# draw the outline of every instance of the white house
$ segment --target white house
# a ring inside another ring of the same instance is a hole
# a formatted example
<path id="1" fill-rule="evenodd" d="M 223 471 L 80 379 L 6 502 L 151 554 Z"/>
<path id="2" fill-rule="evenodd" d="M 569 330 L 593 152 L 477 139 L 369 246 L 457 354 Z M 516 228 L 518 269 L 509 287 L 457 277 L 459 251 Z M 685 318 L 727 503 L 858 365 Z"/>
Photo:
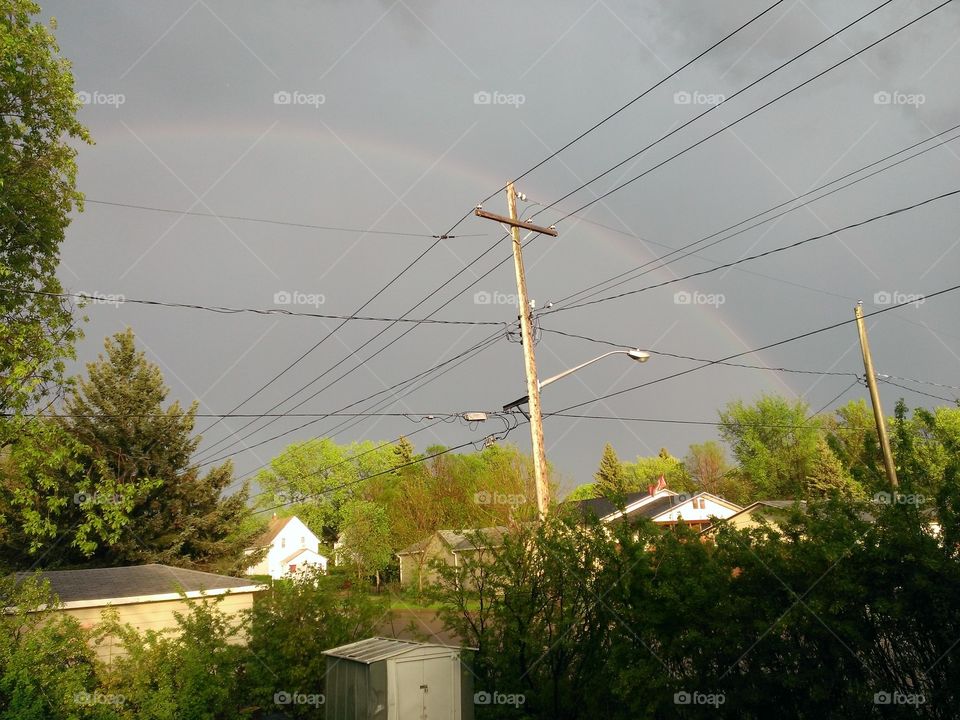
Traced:
<path id="1" fill-rule="evenodd" d="M 631 493 L 624 498 L 624 505 L 622 510 L 606 497 L 570 502 L 583 516 L 594 516 L 605 524 L 636 520 L 646 518 L 661 526 L 674 526 L 681 520 L 695 530 L 702 530 L 718 519 L 725 519 L 741 511 L 741 507 L 718 496 L 705 492 L 693 494 L 679 494 L 666 488 L 664 484 L 659 484 L 647 492 Z"/>
<path id="2" fill-rule="evenodd" d="M 252 547 L 247 550 L 248 554 L 265 547 L 269 548 L 265 557 L 257 564 L 247 569 L 246 575 L 268 575 L 275 579 L 292 576 L 309 566 L 320 567 L 324 573 L 327 569 L 328 559 L 319 553 L 319 538 L 300 520 L 295 516 L 281 518 L 274 516 L 271 520 L 266 531 L 257 539 Z"/>

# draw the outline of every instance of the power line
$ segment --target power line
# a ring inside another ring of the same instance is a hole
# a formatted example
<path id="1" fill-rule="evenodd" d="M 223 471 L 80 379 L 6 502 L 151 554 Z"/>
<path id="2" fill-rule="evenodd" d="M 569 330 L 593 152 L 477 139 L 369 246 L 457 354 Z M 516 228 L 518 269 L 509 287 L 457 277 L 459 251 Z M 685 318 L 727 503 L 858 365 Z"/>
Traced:
<path id="1" fill-rule="evenodd" d="M 512 182 L 516 183 L 548 162 L 624 111 L 690 66 L 729 39 L 768 13 L 781 4 L 784 0 L 779 0 L 768 7 L 723 37 L 678 68 L 673 71 L 613 112 L 606 116 L 515 178 Z M 480 203 L 485 203 L 505 189 L 506 184 L 495 192 L 483 199 Z"/>
<path id="2" fill-rule="evenodd" d="M 641 288 L 591 300 L 587 300 L 567 306 L 546 310 L 544 314 L 551 314 L 583 307 L 636 294 L 708 274 L 801 246 L 811 242 L 825 238 L 909 211 L 946 198 L 960 194 L 960 188 L 918 202 L 858 221 L 836 229 L 753 255 L 743 257 L 737 260 L 715 266 L 711 268 L 668 280 Z"/>
<path id="3" fill-rule="evenodd" d="M 734 224 L 682 246 L 633 268 L 557 300 L 557 305 L 606 285 L 607 291 L 709 248 L 726 241 L 838 192 L 960 138 L 960 134 L 947 139 L 827 192 L 789 209 L 748 226 L 693 251 L 685 251 L 792 203 L 913 149 L 928 142 L 960 128 L 960 123 L 948 129 L 919 141 L 806 192 L 764 210 Z M 582 221 L 641 240 L 650 241 L 578 215 L 572 215 Z M 614 282 L 681 252 L 681 256 L 618 282 Z M 587 295 L 585 299 L 597 296 L 602 290 Z"/>
<path id="4" fill-rule="evenodd" d="M 856 322 L 856 317 L 838 322 L 753 349 L 737 353 L 712 361 L 622 390 L 597 397 L 562 409 L 557 412 L 565 412 L 591 403 L 596 402 L 692 373 L 724 362 L 800 340 Z M 866 318 L 888 312 L 910 305 L 913 301 L 907 301 L 882 308 L 862 315 Z M 928 300 L 960 289 L 960 285 L 957 285 L 925 295 Z"/>
<path id="5" fill-rule="evenodd" d="M 911 378 L 888 374 L 882 374 L 878 373 L 877 378 L 882 381 L 892 379 L 916 383 L 953 390 L 960 390 L 960 386 L 951 385 L 930 381 Z"/>
<path id="6" fill-rule="evenodd" d="M 768 371 L 825 376 L 841 376 L 858 378 L 859 374 L 852 372 L 807 370 L 781 367 L 771 367 L 741 363 L 717 362 L 716 364 L 735 367 Z M 583 340 L 616 348 L 624 348 L 629 349 L 631 346 L 591 337 L 543 327 L 542 331 L 567 337 Z M 712 362 L 707 359 L 693 356 L 652 349 L 646 349 L 650 354 L 700 362 Z"/>
<path id="7" fill-rule="evenodd" d="M 24 294 L 74 299 L 79 302 L 90 302 L 94 304 L 134 304 L 169 308 L 198 310 L 221 314 L 254 314 L 268 316 L 283 316 L 325 319 L 335 319 L 347 321 L 360 321 L 470 326 L 495 326 L 506 327 L 508 323 L 500 321 L 482 321 L 450 320 L 427 318 L 404 318 L 329 314 L 289 310 L 277 308 L 241 308 L 135 298 L 130 298 L 118 293 L 53 293 L 0 286 L 0 290 Z"/>
<path id="8" fill-rule="evenodd" d="M 255 511 L 254 514 L 269 512 L 293 504 L 301 503 L 307 500 L 316 499 L 345 488 L 385 475 L 392 474 L 401 469 L 425 462 L 434 458 L 471 446 L 476 447 L 476 441 L 469 441 L 459 445 L 422 457 L 397 465 L 385 470 L 360 478 L 346 482 L 318 493 L 314 493 L 270 507 Z M 506 430 L 498 436 L 487 436 L 499 440 L 505 439 L 509 433 L 521 423 Z M 302 477 L 309 477 L 323 471 L 323 470 L 308 474 Z"/>
<path id="9" fill-rule="evenodd" d="M 640 174 L 618 185 L 574 210 L 558 220 L 556 224 L 604 199 L 707 141 L 818 79 L 826 74 L 909 27 L 949 4 L 953 0 L 946 0 L 940 4 L 843 59 L 735 120 Z M 604 173 L 589 181 L 555 202 L 560 202 L 630 160 L 635 154 Z M 888 0 L 881 5 L 858 19 L 852 25 L 892 1 Z M 851 25 L 849 25 L 824 40 L 828 40 Z M 712 106 L 707 112 L 718 106 Z"/>
<path id="10" fill-rule="evenodd" d="M 455 356 L 413 376 L 364 398 L 340 409 L 342 411 L 399 387 L 415 381 L 432 372 L 461 358 L 478 353 L 490 346 L 499 338 L 491 336 Z M 222 454 L 215 458 L 210 458 L 211 448 L 204 451 L 207 459 L 201 458 L 200 466 L 218 463 L 245 450 L 249 450 L 298 431 L 322 420 L 325 417 L 319 417 L 254 444 L 231 453 Z M 229 446 L 223 448 L 218 452 L 222 453 L 239 442 L 241 442 L 254 433 L 250 433 Z M 265 429 L 266 425 L 258 430 Z M 271 419 L 270 423 L 276 421 Z"/>
<path id="11" fill-rule="evenodd" d="M 318 230 L 346 232 L 367 235 L 379 235 L 420 238 L 448 239 L 485 236 L 488 234 L 457 235 L 416 233 L 321 225 L 244 216 L 228 215 L 195 211 L 189 211 L 101 200 L 85 199 L 84 204 L 90 204 L 148 211 L 186 216 L 192 216 L 241 221 Z"/>
<path id="12" fill-rule="evenodd" d="M 883 377 L 878 377 L 878 380 L 887 384 L 921 395 L 931 398 L 941 400 L 950 403 L 960 403 L 960 398 L 949 398 L 933 394 L 903 385 Z"/>
<path id="13" fill-rule="evenodd" d="M 573 419 L 606 420 L 624 422 L 636 422 L 660 424 L 672 424 L 719 427 L 724 427 L 725 423 L 718 421 L 710 421 L 675 419 L 659 418 L 629 417 L 605 415 L 580 414 L 561 412 L 550 413 L 550 417 L 560 417 Z M 859 428 L 825 428 L 814 425 L 737 423 L 742 427 L 753 428 L 782 429 L 812 429 L 830 432 L 839 431 L 860 432 Z"/>

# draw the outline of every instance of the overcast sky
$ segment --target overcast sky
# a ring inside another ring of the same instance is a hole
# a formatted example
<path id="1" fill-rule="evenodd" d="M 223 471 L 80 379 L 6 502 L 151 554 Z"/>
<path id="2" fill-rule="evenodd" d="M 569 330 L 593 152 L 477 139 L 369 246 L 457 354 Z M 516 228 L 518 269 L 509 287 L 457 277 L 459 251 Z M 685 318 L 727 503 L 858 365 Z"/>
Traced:
<path id="1" fill-rule="evenodd" d="M 167 213 L 90 202 L 67 230 L 59 276 L 68 290 L 182 303 L 350 315 L 484 198 L 767 7 L 769 2 L 459 2 L 370 0 L 297 2 L 88 0 L 43 3 L 86 104 L 79 114 L 97 142 L 79 154 L 79 185 L 89 200 L 168 209 Z M 558 225 L 559 238 L 539 237 L 525 251 L 529 292 L 540 309 L 567 296 L 714 233 L 960 123 L 960 7 L 949 5 Z M 960 201 L 955 196 L 739 266 L 617 299 L 542 316 L 542 327 L 662 352 L 715 360 L 851 318 L 858 298 L 870 312 L 886 302 L 950 287 L 960 275 Z M 529 200 L 546 206 L 882 3 L 788 0 L 517 184 Z M 104 337 L 129 325 L 183 403 L 199 399 L 201 413 L 226 413 L 326 336 L 338 321 L 100 303 L 89 305 L 79 361 L 95 359 Z M 960 145 L 950 142 L 807 206 L 632 280 L 603 296 L 655 284 L 798 241 L 960 188 Z M 547 225 L 732 122 L 939 4 L 897 0 L 536 218 Z M 725 402 L 769 392 L 804 398 L 816 411 L 852 384 L 852 376 L 801 374 L 720 365 L 580 407 L 570 413 L 713 423 Z M 877 372 L 960 386 L 960 291 L 869 319 Z M 503 337 L 436 380 L 400 398 L 385 393 L 349 411 L 448 413 L 495 409 L 525 393 L 521 348 Z M 547 453 L 569 487 L 590 480 L 606 440 L 627 460 L 665 448 L 682 457 L 690 443 L 718 437 L 711 425 L 546 418 Z M 461 353 L 497 331 L 489 325 L 422 325 L 295 411 L 318 413 L 336 411 Z M 364 315 L 396 317 L 408 311 L 503 236 L 498 224 L 470 216 L 364 310 Z M 238 412 L 261 413 L 345 360 L 277 411 L 289 409 L 410 328 L 402 323 L 361 349 L 386 324 L 352 320 Z M 467 286 L 511 253 L 503 242 L 408 316 L 421 319 L 449 301 L 435 318 L 505 323 L 515 321 L 513 263 L 506 262 L 472 287 Z M 543 391 L 544 411 L 550 413 L 698 365 L 693 361 L 656 355 L 644 366 L 612 356 Z M 855 327 L 849 325 L 737 360 L 750 365 L 862 374 Z M 544 331 L 535 351 L 542 378 L 608 351 L 608 346 Z M 250 449 L 231 447 L 239 475 L 265 464 L 289 442 L 327 434 L 342 420 L 326 419 Z M 443 422 L 410 438 L 418 447 L 459 444 L 504 428 L 496 419 L 477 427 Z M 336 440 L 389 440 L 426 426 L 404 418 L 380 418 L 341 429 Z M 251 425 L 250 446 L 303 424 L 304 417 Z M 944 404 L 911 391 L 880 385 L 887 412 L 902 394 L 911 406 Z M 208 431 L 201 450 L 247 422 L 230 418 Z M 334 231 L 223 218 L 237 216 L 341 228 Z M 951 398 L 953 390 L 904 381 L 915 389 Z M 527 450 L 529 429 L 521 425 L 508 438 Z M 867 393 L 856 384 L 831 407 Z M 484 206 L 505 213 L 503 193 Z M 363 234 L 364 229 L 417 235 Z"/>

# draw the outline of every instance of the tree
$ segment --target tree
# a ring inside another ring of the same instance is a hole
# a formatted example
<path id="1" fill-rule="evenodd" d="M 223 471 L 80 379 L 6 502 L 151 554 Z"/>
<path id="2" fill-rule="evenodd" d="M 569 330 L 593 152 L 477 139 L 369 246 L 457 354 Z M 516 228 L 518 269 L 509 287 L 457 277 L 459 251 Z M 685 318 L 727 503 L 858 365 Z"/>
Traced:
<path id="1" fill-rule="evenodd" d="M 592 499 L 598 497 L 598 493 L 596 483 L 586 483 L 577 487 L 566 496 L 565 500 L 566 502 Z"/>
<path id="2" fill-rule="evenodd" d="M 668 487 L 674 491 L 685 492 L 692 492 L 695 488 L 681 460 L 671 455 L 666 448 L 661 448 L 659 455 L 651 457 L 638 456 L 634 462 L 624 464 L 624 472 L 627 478 L 627 487 L 629 491 L 644 491 L 650 486 L 656 484 L 660 477 L 663 477 Z"/>
<path id="3" fill-rule="evenodd" d="M 827 442 L 848 474 L 863 487 L 877 491 L 886 489 L 887 484 L 881 450 L 877 437 L 875 422 L 872 412 L 862 397 L 837 408 L 831 416 L 822 418 L 823 426 L 827 433 Z"/>
<path id="4" fill-rule="evenodd" d="M 394 460 L 394 447 L 388 444 L 367 441 L 341 446 L 329 438 L 318 438 L 287 446 L 256 478 L 262 493 L 258 501 L 260 507 L 270 507 L 282 503 L 289 503 L 291 512 L 299 517 L 320 537 L 330 545 L 337 539 L 341 522 L 341 507 L 351 499 L 362 495 L 363 479 L 388 471 L 397 464 Z"/>
<path id="5" fill-rule="evenodd" d="M 616 453 L 611 444 L 607 443 L 604 448 L 601 458 L 599 467 L 595 475 L 595 485 L 598 496 L 603 497 L 621 497 L 627 492 L 626 479 L 624 469 Z"/>
<path id="6" fill-rule="evenodd" d="M 730 469 L 724 450 L 717 442 L 712 440 L 699 444 L 691 444 L 684 463 L 687 474 L 695 481 L 701 490 L 717 494 L 722 494 L 723 481 Z"/>
<path id="7" fill-rule="evenodd" d="M 763 395 L 751 406 L 739 401 L 730 402 L 719 414 L 721 423 L 720 435 L 730 446 L 740 466 L 740 472 L 752 487 L 755 499 L 795 499 L 804 497 L 811 463 L 816 459 L 820 431 L 818 418 L 808 418 L 809 407 L 801 399 L 793 402 L 776 395 Z"/>
<path id="8" fill-rule="evenodd" d="M 0 295 L 0 411 L 19 413 L 46 395 L 50 387 L 62 384 L 65 358 L 73 357 L 73 343 L 79 334 L 72 317 L 72 308 L 58 296 L 63 290 L 55 275 L 60 249 L 72 210 L 81 206 L 82 196 L 76 189 L 76 150 L 70 141 L 91 142 L 87 131 L 76 119 L 77 104 L 69 62 L 59 56 L 59 49 L 50 30 L 32 19 L 41 9 L 31 0 L 0 0 L 0 119 L 0 284 L 4 288 Z M 12 421 L 0 423 L 0 447 L 21 434 L 23 418 L 15 417 Z"/>
<path id="9" fill-rule="evenodd" d="M 223 491 L 232 483 L 232 467 L 229 463 L 211 468 L 205 475 L 190 460 L 201 438 L 192 436 L 196 403 L 184 411 L 177 402 L 163 408 L 168 392 L 158 367 L 148 362 L 143 353 L 136 350 L 133 332 L 128 330 L 105 340 L 105 354 L 87 366 L 88 378 L 79 380 L 55 420 L 71 440 L 73 455 L 51 471 L 52 480 L 45 484 L 32 472 L 39 466 L 39 449 L 24 459 L 18 455 L 13 481 L 19 484 L 19 496 L 27 498 L 53 496 L 60 512 L 39 526 L 32 509 L 15 502 L 19 516 L 35 523 L 27 526 L 36 552 L 52 546 L 61 533 L 68 537 L 57 556 L 63 564 L 114 565 L 153 562 L 220 571 L 241 569 L 246 563 L 244 552 L 258 531 L 243 522 L 249 516 L 247 483 L 231 496 L 223 497 Z"/>
<path id="10" fill-rule="evenodd" d="M 344 591 L 339 587 L 339 578 L 310 569 L 294 578 L 275 582 L 270 589 L 259 595 L 248 615 L 249 651 L 243 665 L 245 692 L 249 705 L 263 709 L 301 711 L 302 715 L 324 718 L 323 707 L 304 705 L 298 707 L 276 708 L 275 697 L 277 693 L 320 695 L 326 692 L 327 658 L 321 653 L 328 649 L 379 634 L 377 626 L 384 616 L 385 608 L 363 589 Z"/>
<path id="11" fill-rule="evenodd" d="M 58 601 L 50 592 L 49 585 L 33 575 L 18 579 L 9 576 L 0 578 L 0 603 L 5 609 L 0 615 L 0 718 L 15 720 L 70 720 L 103 717 L 89 699 L 96 698 L 98 691 L 94 653 L 87 643 L 88 637 L 76 619 L 58 612 Z"/>
<path id="12" fill-rule="evenodd" d="M 357 499 L 347 502 L 342 509 L 340 545 L 339 553 L 354 567 L 358 581 L 375 574 L 379 586 L 380 572 L 390 563 L 392 556 L 389 525 L 386 512 L 383 507 L 370 501 Z"/>

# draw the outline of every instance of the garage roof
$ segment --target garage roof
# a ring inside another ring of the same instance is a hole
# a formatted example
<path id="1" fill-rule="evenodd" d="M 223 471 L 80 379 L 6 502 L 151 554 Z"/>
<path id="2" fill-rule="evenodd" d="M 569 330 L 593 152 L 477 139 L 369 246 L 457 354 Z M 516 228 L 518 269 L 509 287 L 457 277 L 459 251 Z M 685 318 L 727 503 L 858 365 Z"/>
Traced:
<path id="1" fill-rule="evenodd" d="M 440 649 L 453 650 L 470 649 L 451 646 L 378 637 L 374 637 L 324 651 L 324 655 L 351 660 L 360 663 L 369 664 L 407 653 L 418 649 Z"/>

